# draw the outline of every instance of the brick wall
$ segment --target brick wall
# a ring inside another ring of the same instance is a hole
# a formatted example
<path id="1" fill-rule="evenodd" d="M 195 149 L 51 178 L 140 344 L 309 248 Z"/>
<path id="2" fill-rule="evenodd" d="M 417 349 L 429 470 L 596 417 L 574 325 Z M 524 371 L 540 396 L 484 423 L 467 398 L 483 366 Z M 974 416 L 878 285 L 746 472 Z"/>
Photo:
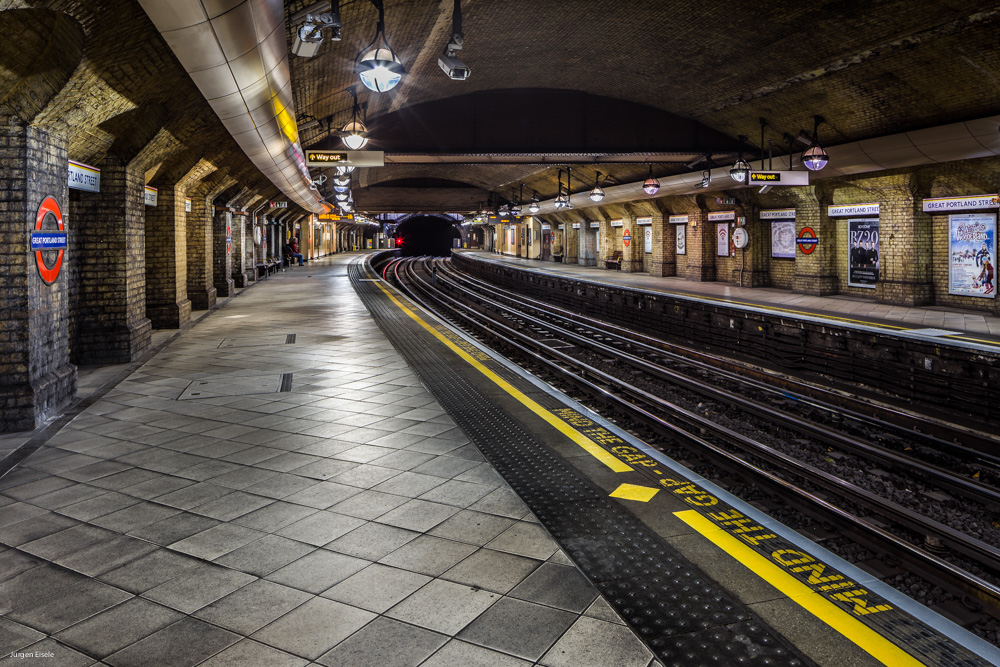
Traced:
<path id="1" fill-rule="evenodd" d="M 211 239 L 212 253 L 212 282 L 218 297 L 228 297 L 234 293 L 233 266 L 233 257 L 231 246 L 227 244 L 227 238 L 231 239 L 232 234 L 233 214 L 228 209 L 215 208 L 212 217 L 212 235 Z"/>
<path id="2" fill-rule="evenodd" d="M 185 192 L 175 185 L 159 184 L 158 189 L 158 206 L 146 208 L 145 232 L 146 244 L 146 314 L 155 328 L 178 328 L 190 320 L 191 304 L 187 297 L 187 280 Z"/>
<path id="3" fill-rule="evenodd" d="M 212 307 L 217 302 L 216 289 L 213 284 L 212 261 L 213 254 L 212 239 L 212 204 L 208 196 L 200 190 L 191 196 L 191 211 L 186 214 L 187 257 L 187 293 L 194 310 L 204 310 Z"/>
<path id="4" fill-rule="evenodd" d="M 18 118 L 0 116 L 0 257 L 4 270 L 0 276 L 0 378 L 0 430 L 7 431 L 32 429 L 63 408 L 76 392 L 76 367 L 69 362 L 68 337 L 68 271 L 69 251 L 65 253 L 61 275 L 51 284 L 45 284 L 37 271 L 34 254 L 29 252 L 28 235 L 34 224 L 37 210 L 45 197 L 53 196 L 62 209 L 64 224 L 68 232 L 74 227 L 68 206 L 66 138 L 24 125 Z"/>

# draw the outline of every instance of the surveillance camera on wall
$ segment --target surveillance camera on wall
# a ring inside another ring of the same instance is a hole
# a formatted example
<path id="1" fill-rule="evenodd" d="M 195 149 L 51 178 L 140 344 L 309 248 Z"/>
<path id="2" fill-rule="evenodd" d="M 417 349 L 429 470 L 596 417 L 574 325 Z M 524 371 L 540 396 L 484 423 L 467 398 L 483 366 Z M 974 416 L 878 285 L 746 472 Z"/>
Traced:
<path id="1" fill-rule="evenodd" d="M 291 51 L 294 55 L 307 58 L 315 56 L 324 39 L 324 30 L 329 29 L 331 41 L 339 41 L 341 37 L 341 24 L 338 12 L 329 12 L 317 14 L 307 14 L 304 23 L 295 30 Z"/>
<path id="2" fill-rule="evenodd" d="M 441 69 L 453 80 L 461 81 L 467 79 L 471 74 L 471 69 L 463 62 L 452 54 L 445 54 L 439 57 L 438 63 Z"/>

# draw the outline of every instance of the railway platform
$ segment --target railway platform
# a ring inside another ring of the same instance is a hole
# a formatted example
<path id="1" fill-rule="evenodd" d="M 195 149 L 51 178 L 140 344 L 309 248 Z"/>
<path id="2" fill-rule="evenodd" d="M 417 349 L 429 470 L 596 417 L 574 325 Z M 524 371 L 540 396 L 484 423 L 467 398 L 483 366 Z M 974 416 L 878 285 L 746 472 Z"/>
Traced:
<path id="1" fill-rule="evenodd" d="M 91 396 L 71 421 L 28 441 L 19 464 L 0 479 L 0 641 L 5 655 L 51 653 L 59 665 L 423 665 L 652 666 L 718 664 L 777 665 L 983 665 L 1000 663 L 1000 651 L 764 515 L 441 322 L 366 269 L 361 253 L 313 261 L 307 269 L 274 276 L 202 318 L 113 385 Z"/>
<path id="2" fill-rule="evenodd" d="M 500 262 L 531 271 L 540 271 L 570 278 L 622 286 L 704 300 L 767 310 L 788 315 L 825 319 L 847 326 L 873 327 L 910 336 L 977 343 L 1000 349 L 1000 318 L 984 312 L 960 311 L 943 307 L 913 307 L 879 303 L 847 295 L 815 296 L 768 288 L 743 288 L 720 282 L 696 282 L 677 277 L 656 277 L 646 273 L 625 273 L 596 267 L 529 259 L 483 251 L 456 250 L 482 260 Z"/>

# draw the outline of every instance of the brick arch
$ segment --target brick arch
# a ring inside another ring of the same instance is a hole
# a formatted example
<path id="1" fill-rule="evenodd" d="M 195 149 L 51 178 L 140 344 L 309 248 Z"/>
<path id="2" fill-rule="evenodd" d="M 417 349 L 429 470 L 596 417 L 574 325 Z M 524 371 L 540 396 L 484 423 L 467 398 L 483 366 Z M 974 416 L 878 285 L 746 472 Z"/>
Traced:
<path id="1" fill-rule="evenodd" d="M 39 9 L 14 9 L 0 12 L 0 35 L 17 35 L 18 39 L 0 39 L 0 108 L 5 108 L 29 124 L 64 87 L 82 59 L 86 38 L 83 27 L 73 18 L 58 12 Z"/>

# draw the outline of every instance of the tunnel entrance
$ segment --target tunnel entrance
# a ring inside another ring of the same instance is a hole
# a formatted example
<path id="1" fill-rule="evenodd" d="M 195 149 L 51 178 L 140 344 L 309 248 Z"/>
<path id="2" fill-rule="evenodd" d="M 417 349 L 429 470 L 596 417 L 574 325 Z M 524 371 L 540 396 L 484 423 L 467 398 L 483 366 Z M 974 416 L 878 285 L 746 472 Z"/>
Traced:
<path id="1" fill-rule="evenodd" d="M 453 240 L 461 238 L 460 232 L 456 228 L 453 220 L 431 215 L 415 215 L 398 224 L 396 233 L 402 256 L 449 256 L 454 244 Z"/>

